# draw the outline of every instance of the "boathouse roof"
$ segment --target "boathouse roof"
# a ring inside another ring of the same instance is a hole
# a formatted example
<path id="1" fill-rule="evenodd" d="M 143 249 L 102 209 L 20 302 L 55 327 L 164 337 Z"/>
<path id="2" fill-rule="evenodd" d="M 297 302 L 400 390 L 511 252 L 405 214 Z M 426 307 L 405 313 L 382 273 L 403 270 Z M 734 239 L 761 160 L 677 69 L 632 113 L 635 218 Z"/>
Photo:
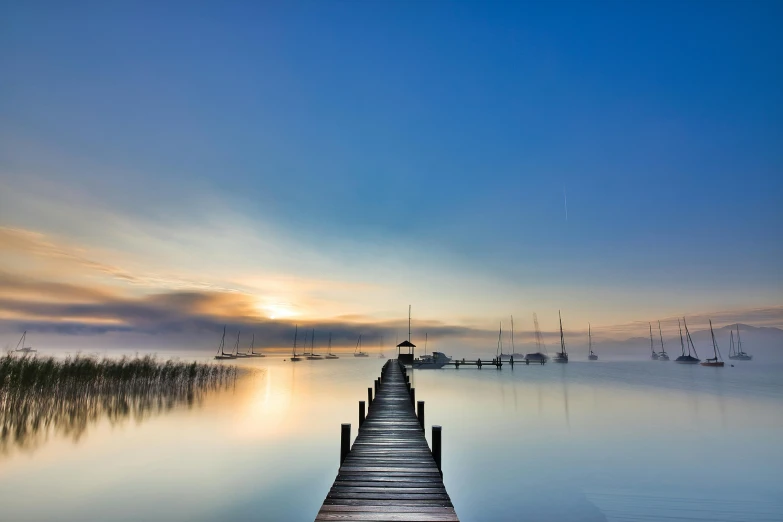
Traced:
<path id="1" fill-rule="evenodd" d="M 417 346 L 406 340 L 396 346 L 399 348 L 402 347 L 410 347 L 414 348 Z"/>

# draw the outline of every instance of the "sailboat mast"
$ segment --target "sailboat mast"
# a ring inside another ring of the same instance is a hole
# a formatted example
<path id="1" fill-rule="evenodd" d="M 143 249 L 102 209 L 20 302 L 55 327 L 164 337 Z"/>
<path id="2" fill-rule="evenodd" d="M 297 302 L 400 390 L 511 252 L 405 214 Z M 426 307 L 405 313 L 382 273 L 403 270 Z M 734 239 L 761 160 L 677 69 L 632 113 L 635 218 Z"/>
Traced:
<path id="1" fill-rule="evenodd" d="M 561 348 L 561 353 L 565 354 L 566 352 L 565 348 L 565 344 L 562 326 L 562 320 L 560 310 L 559 311 L 559 320 L 560 328 Z"/>
<path id="2" fill-rule="evenodd" d="M 224 347 L 225 343 L 225 337 L 226 327 L 224 324 L 224 327 L 220 345 L 218 351 L 219 354 L 223 354 Z"/>
<path id="3" fill-rule="evenodd" d="M 311 339 L 311 355 L 314 355 L 314 329 L 312 330 Z"/>
<path id="4" fill-rule="evenodd" d="M 238 331 L 237 338 L 235 345 L 235 349 L 237 356 L 239 353 L 239 344 L 241 331 L 242 330 Z"/>
<path id="5" fill-rule="evenodd" d="M 514 337 L 514 329 L 513 314 L 511 317 L 511 335 L 512 351 L 511 350 L 512 357 L 515 352 Z"/>
<path id="6" fill-rule="evenodd" d="M 738 324 L 737 325 L 737 348 L 738 352 L 742 353 L 742 348 L 740 334 L 740 330 Z"/>
<path id="7" fill-rule="evenodd" d="M 332 336 L 331 331 L 329 335 L 328 348 L 328 353 L 331 354 L 331 344 Z"/>
<path id="8" fill-rule="evenodd" d="M 665 352 L 664 344 L 663 344 L 661 327 L 660 325 L 660 321 L 658 321 L 659 331 L 660 340 L 662 351 L 662 353 Z"/>
<path id="9" fill-rule="evenodd" d="M 254 333 L 252 334 L 251 345 L 251 355 L 254 351 Z"/>
<path id="10" fill-rule="evenodd" d="M 685 318 L 683 318 L 683 323 L 685 327 L 686 331 L 686 336 L 688 341 L 688 345 L 689 355 L 691 354 L 691 348 L 693 348 L 693 353 L 698 359 L 698 355 L 695 349 L 695 345 L 693 344 Z"/>
<path id="11" fill-rule="evenodd" d="M 678 317 L 678 325 L 681 342 L 681 350 L 682 356 L 685 356 L 685 350 L 683 338 L 682 334 L 682 330 L 680 322 Z"/>
<path id="12" fill-rule="evenodd" d="M 711 334 L 714 351 L 715 358 L 717 361 L 718 355 L 717 346 L 716 341 L 714 335 L 711 319 L 709 321 Z"/>
<path id="13" fill-rule="evenodd" d="M 295 335 L 293 347 L 293 355 L 296 356 L 297 337 L 298 333 L 298 325 L 296 325 L 295 328 Z"/>
<path id="14" fill-rule="evenodd" d="M 652 333 L 651 328 L 651 323 L 648 323 L 649 326 L 650 336 L 651 350 L 652 354 L 655 354 L 654 350 Z"/>
<path id="15" fill-rule="evenodd" d="M 589 348 L 589 352 L 590 356 L 593 352 L 592 350 L 591 331 L 591 327 L 589 322 L 588 326 L 588 330 Z"/>

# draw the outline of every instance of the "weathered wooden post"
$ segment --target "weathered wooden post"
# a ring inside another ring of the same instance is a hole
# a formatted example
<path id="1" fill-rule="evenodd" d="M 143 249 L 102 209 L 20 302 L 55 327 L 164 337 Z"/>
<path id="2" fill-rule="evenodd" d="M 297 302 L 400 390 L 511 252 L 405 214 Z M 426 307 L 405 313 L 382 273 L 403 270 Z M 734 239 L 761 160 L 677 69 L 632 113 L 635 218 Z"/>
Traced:
<path id="1" fill-rule="evenodd" d="M 415 388 L 411 388 L 410 393 L 411 401 L 412 405 L 415 405 Z"/>
<path id="2" fill-rule="evenodd" d="M 406 384 L 406 388 L 410 396 L 411 390 L 411 386 L 410 382 L 407 382 Z"/>
<path id="3" fill-rule="evenodd" d="M 341 444 L 340 465 L 342 465 L 350 450 L 350 445 L 351 423 L 342 423 L 341 426 Z"/>
<path id="4" fill-rule="evenodd" d="M 418 401 L 417 404 L 417 415 L 421 428 L 424 429 L 424 408 L 425 402 L 423 401 Z"/>
<path id="5" fill-rule="evenodd" d="M 359 427 L 361 428 L 365 420 L 366 416 L 366 406 L 365 401 L 359 401 Z"/>
<path id="6" fill-rule="evenodd" d="M 367 399 L 368 409 L 372 405 L 373 399 L 373 388 L 369 387 L 368 387 L 367 391 L 368 395 L 368 401 Z"/>
<path id="7" fill-rule="evenodd" d="M 442 479 L 443 476 L 442 468 L 441 451 L 441 443 L 442 427 L 434 425 L 432 427 L 432 451 L 433 457 L 437 466 L 438 472 L 439 470 Z"/>
<path id="8" fill-rule="evenodd" d="M 379 386 L 379 382 L 377 378 L 374 382 L 374 388 L 376 397 L 377 395 Z"/>

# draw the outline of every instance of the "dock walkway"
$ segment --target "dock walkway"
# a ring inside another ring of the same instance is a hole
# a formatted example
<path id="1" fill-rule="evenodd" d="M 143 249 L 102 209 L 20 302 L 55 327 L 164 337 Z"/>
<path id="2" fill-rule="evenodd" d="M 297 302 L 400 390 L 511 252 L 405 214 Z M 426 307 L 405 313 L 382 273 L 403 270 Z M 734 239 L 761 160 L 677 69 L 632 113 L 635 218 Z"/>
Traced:
<path id="1" fill-rule="evenodd" d="M 459 521 L 443 482 L 441 474 L 426 441 L 423 429 L 415 413 L 404 375 L 397 360 L 393 359 L 386 363 L 382 379 L 370 406 L 366 419 L 359 429 L 357 438 L 339 469 L 338 474 L 315 520 L 321 521 Z"/>

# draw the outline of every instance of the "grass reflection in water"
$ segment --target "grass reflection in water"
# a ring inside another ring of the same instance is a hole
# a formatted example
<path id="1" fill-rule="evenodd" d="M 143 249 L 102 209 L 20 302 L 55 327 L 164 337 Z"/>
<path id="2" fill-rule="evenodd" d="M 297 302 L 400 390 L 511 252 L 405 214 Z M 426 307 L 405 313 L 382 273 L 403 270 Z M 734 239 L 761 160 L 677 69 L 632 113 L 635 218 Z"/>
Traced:
<path id="1" fill-rule="evenodd" d="M 68 437 L 77 442 L 90 425 L 106 417 L 113 425 L 129 418 L 139 421 L 181 405 L 191 407 L 200 403 L 205 393 L 234 384 L 238 369 L 234 366 L 169 361 L 161 362 L 153 356 L 102 360 L 84 356 L 69 357 L 63 360 L 30 356 L 19 357 L 9 354 L 0 359 L 0 453 L 7 453 L 12 447 L 29 450 L 37 447 L 51 432 Z"/>

